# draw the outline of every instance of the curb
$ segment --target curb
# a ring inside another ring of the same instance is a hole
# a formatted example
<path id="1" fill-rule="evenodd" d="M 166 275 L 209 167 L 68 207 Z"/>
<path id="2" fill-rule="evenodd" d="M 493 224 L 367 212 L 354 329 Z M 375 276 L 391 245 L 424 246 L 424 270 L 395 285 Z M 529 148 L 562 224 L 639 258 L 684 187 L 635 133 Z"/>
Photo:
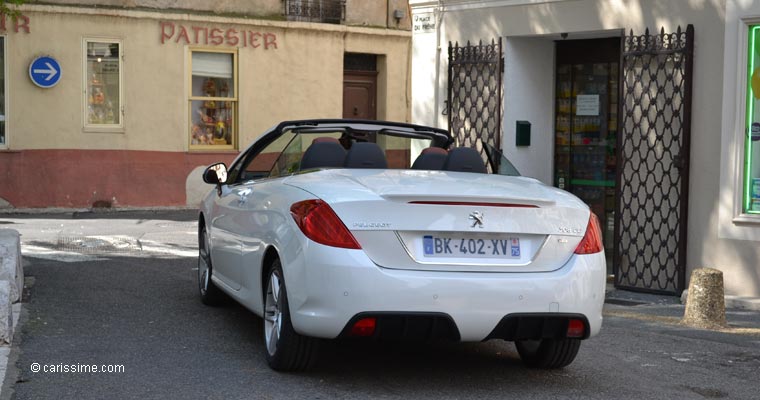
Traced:
<path id="1" fill-rule="evenodd" d="M 61 207 L 41 208 L 0 208 L 0 216 L 7 215 L 35 215 L 58 214 L 69 214 L 84 213 L 101 214 L 105 215 L 110 214 L 115 214 L 125 212 L 152 212 L 175 211 L 183 211 L 198 210 L 198 206 L 157 206 L 153 207 L 126 207 L 104 208 L 65 208 Z"/>
<path id="2" fill-rule="evenodd" d="M 752 311 L 760 311 L 760 298 L 745 297 L 732 295 L 725 295 L 724 297 L 725 305 L 726 309 L 734 309 Z M 688 295 L 688 291 L 685 290 L 682 294 L 680 300 L 682 304 L 686 304 L 687 299 Z"/>
<path id="3" fill-rule="evenodd" d="M 615 288 L 613 284 L 608 283 L 606 289 L 606 300 L 611 300 L 610 303 L 619 302 L 629 302 L 641 304 L 657 304 L 661 305 L 666 304 L 674 304 L 685 305 L 688 294 L 688 290 L 684 290 L 680 297 L 629 291 Z M 725 295 L 725 306 L 727 310 L 760 311 L 760 298 L 756 297 L 747 297 L 732 295 Z"/>
<path id="4" fill-rule="evenodd" d="M 4 287 L 3 298 L 8 303 L 1 306 L 0 320 L 3 324 L 0 328 L 2 335 L 2 340 L 9 343 L 0 345 L 0 385 L 4 384 L 10 355 L 13 349 L 12 343 L 22 308 L 21 302 L 25 283 L 24 278 L 20 247 L 20 236 L 17 231 L 10 229 L 0 229 L 0 256 L 0 280 L 0 287 Z M 2 386 L 0 386 L 0 395 L 2 395 Z M 4 256 L 7 259 L 3 261 Z"/>

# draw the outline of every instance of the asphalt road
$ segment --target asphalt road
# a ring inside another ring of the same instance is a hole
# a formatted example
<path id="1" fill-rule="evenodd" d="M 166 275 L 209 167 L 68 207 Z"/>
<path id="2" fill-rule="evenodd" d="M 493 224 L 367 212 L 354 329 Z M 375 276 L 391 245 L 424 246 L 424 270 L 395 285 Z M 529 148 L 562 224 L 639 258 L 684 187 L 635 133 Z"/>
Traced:
<path id="1" fill-rule="evenodd" d="M 758 399 L 760 390 L 760 324 L 758 313 L 734 311 L 728 315 L 734 326 L 746 328 L 744 333 L 724 333 L 694 330 L 671 323 L 683 309 L 669 301 L 637 306 L 608 305 L 602 334 L 583 343 L 577 360 L 565 369 L 554 371 L 530 370 L 521 365 L 513 344 L 499 341 L 469 344 L 429 344 L 408 346 L 327 342 L 316 370 L 290 375 L 271 371 L 265 363 L 261 320 L 235 303 L 215 309 L 201 305 L 196 292 L 194 248 L 194 214 L 183 213 L 103 219 L 80 219 L 63 216 L 0 217 L 1 225 L 22 231 L 27 275 L 32 277 L 3 390 L 3 397 L 22 399 L 93 399 L 112 398 L 243 399 L 424 398 L 617 399 L 702 399 L 709 398 Z M 35 363 L 45 366 L 88 364 L 123 366 L 123 372 L 103 373 L 81 372 L 32 372 Z M 94 237 L 103 242 L 82 240 Z M 79 253 L 71 250 L 80 245 Z"/>

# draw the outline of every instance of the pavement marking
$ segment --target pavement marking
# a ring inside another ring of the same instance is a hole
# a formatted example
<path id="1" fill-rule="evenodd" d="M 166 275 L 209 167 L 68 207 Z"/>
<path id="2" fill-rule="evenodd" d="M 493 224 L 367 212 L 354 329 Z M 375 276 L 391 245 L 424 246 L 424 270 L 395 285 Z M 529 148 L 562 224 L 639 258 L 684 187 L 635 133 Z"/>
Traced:
<path id="1" fill-rule="evenodd" d="M 142 245 L 142 252 L 149 252 L 172 255 L 182 257 L 198 257 L 198 250 L 194 248 L 191 249 L 187 248 L 184 249 L 166 245 L 155 241 L 147 240 L 144 239 L 140 241 Z"/>
<path id="2" fill-rule="evenodd" d="M 67 263 L 73 263 L 103 260 L 103 259 L 96 256 L 66 251 L 54 250 L 49 248 L 33 245 L 27 245 L 22 243 L 22 255 L 25 257 L 30 257 L 39 258 L 52 261 L 57 261 Z"/>
<path id="3" fill-rule="evenodd" d="M 58 236 L 56 243 L 43 243 L 27 244 L 22 242 L 22 252 L 24 256 L 68 263 L 105 260 L 107 256 L 114 254 L 130 257 L 161 256 L 168 256 L 193 258 L 198 256 L 198 251 L 195 243 L 191 244 L 183 243 L 167 243 L 159 241 L 144 239 L 142 234 L 140 239 L 123 235 L 80 235 Z"/>
<path id="4" fill-rule="evenodd" d="M 123 235 L 61 235 L 59 234 L 55 248 L 59 250 L 81 253 L 110 253 L 133 252 L 141 250 L 140 241 L 132 237 Z"/>

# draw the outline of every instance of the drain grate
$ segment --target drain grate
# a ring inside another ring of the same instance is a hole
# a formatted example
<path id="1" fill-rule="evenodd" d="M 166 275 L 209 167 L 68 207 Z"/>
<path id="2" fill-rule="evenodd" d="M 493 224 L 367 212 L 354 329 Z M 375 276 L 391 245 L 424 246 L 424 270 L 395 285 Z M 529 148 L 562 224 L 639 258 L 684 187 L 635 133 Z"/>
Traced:
<path id="1" fill-rule="evenodd" d="M 55 246 L 56 250 L 75 252 L 85 254 L 120 253 L 139 252 L 143 250 L 139 240 L 128 236 L 85 236 L 75 235 L 73 236 L 59 236 Z"/>

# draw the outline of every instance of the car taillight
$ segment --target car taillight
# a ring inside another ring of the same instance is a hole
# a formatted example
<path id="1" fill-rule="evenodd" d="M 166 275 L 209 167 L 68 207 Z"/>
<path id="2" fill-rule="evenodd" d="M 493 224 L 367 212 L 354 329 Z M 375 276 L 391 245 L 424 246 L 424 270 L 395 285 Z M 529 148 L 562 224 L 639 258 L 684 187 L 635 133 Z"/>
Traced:
<path id="1" fill-rule="evenodd" d="M 597 217 L 595 213 L 591 211 L 589 222 L 584 236 L 574 252 L 576 254 L 591 254 L 601 252 L 603 248 L 600 225 Z"/>
<path id="2" fill-rule="evenodd" d="M 361 249 L 361 247 L 351 233 L 334 212 L 327 203 L 321 200 L 307 200 L 295 203 L 290 207 L 291 214 L 296 223 L 304 234 L 310 239 L 318 243 L 330 246 L 351 249 Z"/>
<path id="3" fill-rule="evenodd" d="M 358 320 L 352 327 L 351 330 L 351 336 L 366 337 L 371 336 L 374 334 L 376 326 L 376 318 L 372 317 L 369 317 Z"/>
<path id="4" fill-rule="evenodd" d="M 568 322 L 568 326 L 566 334 L 567 338 L 582 338 L 585 334 L 585 324 L 582 320 L 578 319 L 570 319 Z"/>

